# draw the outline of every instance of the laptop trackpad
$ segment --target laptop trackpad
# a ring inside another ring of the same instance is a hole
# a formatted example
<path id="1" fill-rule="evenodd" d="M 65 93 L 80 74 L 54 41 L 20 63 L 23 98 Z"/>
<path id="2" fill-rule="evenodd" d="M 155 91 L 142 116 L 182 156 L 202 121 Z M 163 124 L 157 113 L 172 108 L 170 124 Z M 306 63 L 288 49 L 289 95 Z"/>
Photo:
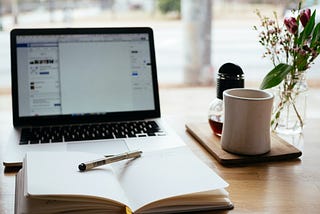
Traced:
<path id="1" fill-rule="evenodd" d="M 94 153 L 104 155 L 112 155 L 121 153 L 126 152 L 128 152 L 128 148 L 125 141 L 123 140 L 109 140 L 105 141 L 83 142 L 76 143 L 76 142 L 67 144 L 67 151 L 76 151 Z"/>

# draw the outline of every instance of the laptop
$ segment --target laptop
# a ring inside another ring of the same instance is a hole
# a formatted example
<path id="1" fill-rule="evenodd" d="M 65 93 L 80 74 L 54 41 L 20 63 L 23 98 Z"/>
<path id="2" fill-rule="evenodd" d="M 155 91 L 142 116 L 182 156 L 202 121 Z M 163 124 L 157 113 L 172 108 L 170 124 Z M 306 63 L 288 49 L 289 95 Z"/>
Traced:
<path id="1" fill-rule="evenodd" d="M 79 28 L 15 29 L 11 31 L 11 57 L 13 129 L 5 152 L 4 163 L 6 167 L 20 166 L 27 151 L 81 151 L 109 155 L 135 150 L 150 151 L 186 145 L 162 119 L 161 120 L 153 32 L 151 28 L 140 27 L 138 28 Z"/>

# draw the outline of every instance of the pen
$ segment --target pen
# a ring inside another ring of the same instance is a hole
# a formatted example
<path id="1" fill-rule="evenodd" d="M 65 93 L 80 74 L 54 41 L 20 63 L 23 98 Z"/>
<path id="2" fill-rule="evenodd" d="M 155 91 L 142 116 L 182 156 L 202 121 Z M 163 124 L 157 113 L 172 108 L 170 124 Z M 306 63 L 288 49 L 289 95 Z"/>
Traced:
<path id="1" fill-rule="evenodd" d="M 143 151 L 133 151 L 131 152 L 127 152 L 109 157 L 107 158 L 103 158 L 79 164 L 78 169 L 81 171 L 85 171 L 93 168 L 96 167 L 111 163 L 116 162 L 127 159 L 140 157 L 142 152 Z"/>

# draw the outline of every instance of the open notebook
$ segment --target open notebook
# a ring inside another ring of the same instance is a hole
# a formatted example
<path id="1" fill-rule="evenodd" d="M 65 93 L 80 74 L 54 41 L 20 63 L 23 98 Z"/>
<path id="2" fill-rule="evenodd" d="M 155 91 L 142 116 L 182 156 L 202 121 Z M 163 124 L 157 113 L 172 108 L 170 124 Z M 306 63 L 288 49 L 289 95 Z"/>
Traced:
<path id="1" fill-rule="evenodd" d="M 181 141 L 160 118 L 160 109 L 157 76 L 153 32 L 151 28 L 141 27 L 139 28 L 62 28 L 40 29 L 14 29 L 11 33 L 11 62 L 12 84 L 13 127 L 4 159 L 5 166 L 21 166 L 22 160 L 27 151 L 86 151 L 105 155 L 121 153 L 132 150 L 155 150 L 183 145 Z"/>
<path id="2" fill-rule="evenodd" d="M 80 172 L 77 165 L 84 161 L 102 157 L 86 153 L 56 153 L 52 152 L 40 153 L 28 153 L 24 161 L 24 166 L 17 176 L 15 205 L 16 213 L 61 213 L 65 212 L 72 213 L 127 213 L 132 213 L 174 213 L 190 211 L 225 209 L 232 209 L 233 205 L 229 199 L 229 195 L 225 188 L 229 185 L 200 160 L 186 147 L 179 147 L 158 151 L 144 152 L 140 158 L 127 160 L 98 167 L 85 172 Z"/>

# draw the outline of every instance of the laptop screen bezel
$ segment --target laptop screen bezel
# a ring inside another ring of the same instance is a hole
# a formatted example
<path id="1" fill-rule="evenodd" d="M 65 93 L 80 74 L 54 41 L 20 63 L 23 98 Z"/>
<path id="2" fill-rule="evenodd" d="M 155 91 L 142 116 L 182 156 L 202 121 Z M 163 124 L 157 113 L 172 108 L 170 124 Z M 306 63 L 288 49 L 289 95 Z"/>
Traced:
<path id="1" fill-rule="evenodd" d="M 142 119 L 156 118 L 160 118 L 160 109 L 158 85 L 155 52 L 153 30 L 148 27 L 131 27 L 127 28 L 54 28 L 20 29 L 13 29 L 10 34 L 11 44 L 11 77 L 12 99 L 13 123 L 14 127 L 34 126 L 43 125 L 61 125 L 68 124 L 91 123 L 99 123 L 117 121 L 144 120 Z M 139 33 L 143 33 L 148 34 L 149 38 L 150 57 L 152 77 L 153 94 L 154 102 L 154 110 L 115 112 L 95 115 L 93 114 L 88 114 L 73 116 L 75 115 L 61 115 L 39 116 L 19 116 L 19 102 L 18 78 L 17 45 L 17 36 L 22 35 L 59 35 L 82 34 L 136 34 Z"/>

